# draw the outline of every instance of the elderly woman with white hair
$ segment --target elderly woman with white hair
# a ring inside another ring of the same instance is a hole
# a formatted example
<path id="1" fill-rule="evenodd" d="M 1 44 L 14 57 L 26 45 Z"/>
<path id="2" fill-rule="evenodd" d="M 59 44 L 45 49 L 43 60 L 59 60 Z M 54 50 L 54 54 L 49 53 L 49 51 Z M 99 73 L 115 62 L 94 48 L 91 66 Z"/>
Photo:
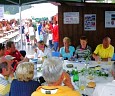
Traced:
<path id="1" fill-rule="evenodd" d="M 8 96 L 31 96 L 32 92 L 33 92 L 38 88 L 36 87 L 40 86 L 40 83 L 36 81 L 34 81 L 32 80 L 34 75 L 34 67 L 33 63 L 27 62 L 22 62 L 24 63 L 20 63 L 17 67 L 16 71 L 16 75 L 17 79 L 14 79 L 11 84 L 10 95 Z"/>
<path id="2" fill-rule="evenodd" d="M 37 89 L 34 93 L 33 92 L 31 96 L 49 96 L 49 94 L 53 96 L 70 96 L 71 93 L 71 96 L 81 96 L 79 92 L 77 91 L 75 91 L 72 89 L 73 87 L 71 83 L 71 79 L 70 78 L 67 74 L 68 73 L 63 72 L 63 65 L 62 61 L 58 58 L 54 57 L 46 59 L 45 60 L 43 64 L 43 67 L 42 74 L 47 84 L 45 85 L 47 86 L 42 86 L 37 88 Z M 64 86 L 62 86 L 62 83 L 66 85 Z"/>

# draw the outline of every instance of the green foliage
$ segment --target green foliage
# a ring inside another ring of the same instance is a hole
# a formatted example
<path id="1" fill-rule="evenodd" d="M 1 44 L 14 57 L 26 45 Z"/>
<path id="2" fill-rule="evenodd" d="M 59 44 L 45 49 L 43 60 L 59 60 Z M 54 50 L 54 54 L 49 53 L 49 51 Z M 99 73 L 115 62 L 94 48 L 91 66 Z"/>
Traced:
<path id="1" fill-rule="evenodd" d="M 48 17 L 36 18 L 33 17 L 31 18 L 37 22 L 43 21 L 47 21 L 48 19 Z"/>
<path id="2" fill-rule="evenodd" d="M 11 14 L 10 13 L 9 11 L 7 11 L 3 13 L 7 14 Z"/>
<path id="3" fill-rule="evenodd" d="M 108 77 L 110 75 L 102 70 L 96 70 L 93 68 L 89 68 L 87 71 L 89 75 L 93 75 L 100 76 Z M 78 73 L 84 74 L 86 71 L 86 69 L 84 68 Z"/>
<path id="4" fill-rule="evenodd" d="M 19 13 L 19 6 L 17 5 L 4 5 L 4 9 L 5 13 L 9 12 L 10 14 L 14 14 Z M 22 11 L 26 9 L 31 8 L 31 5 L 24 5 L 26 6 L 22 6 Z"/>
<path id="5" fill-rule="evenodd" d="M 112 0 L 112 3 L 115 3 L 115 0 Z"/>

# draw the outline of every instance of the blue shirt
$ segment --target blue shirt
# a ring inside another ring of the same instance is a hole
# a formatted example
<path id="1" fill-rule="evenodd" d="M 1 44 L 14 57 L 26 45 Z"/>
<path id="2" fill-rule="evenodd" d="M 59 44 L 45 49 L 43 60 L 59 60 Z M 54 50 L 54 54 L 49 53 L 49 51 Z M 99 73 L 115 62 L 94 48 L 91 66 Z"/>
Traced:
<path id="1" fill-rule="evenodd" d="M 38 34 L 39 36 L 42 28 L 42 25 L 41 23 L 38 27 Z"/>
<path id="2" fill-rule="evenodd" d="M 72 57 L 74 52 L 75 52 L 75 48 L 73 46 L 69 46 L 69 53 L 66 53 L 65 51 L 65 47 L 61 47 L 60 49 L 60 53 L 64 59 L 68 58 L 69 59 Z"/>

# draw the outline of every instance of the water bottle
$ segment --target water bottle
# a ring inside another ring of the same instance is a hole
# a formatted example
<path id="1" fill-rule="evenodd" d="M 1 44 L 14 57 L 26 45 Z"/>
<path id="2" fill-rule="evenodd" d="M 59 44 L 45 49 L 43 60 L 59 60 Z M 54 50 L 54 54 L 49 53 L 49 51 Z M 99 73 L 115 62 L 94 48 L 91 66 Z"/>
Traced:
<path id="1" fill-rule="evenodd" d="M 74 71 L 73 69 L 73 74 L 72 72 L 73 76 L 73 82 L 79 81 L 79 76 L 78 71 L 76 66 Z"/>
<path id="2" fill-rule="evenodd" d="M 73 81 L 75 86 L 74 87 L 77 91 L 79 88 L 79 76 L 78 71 L 76 66 L 74 71 L 73 69 L 72 75 L 73 73 Z"/>

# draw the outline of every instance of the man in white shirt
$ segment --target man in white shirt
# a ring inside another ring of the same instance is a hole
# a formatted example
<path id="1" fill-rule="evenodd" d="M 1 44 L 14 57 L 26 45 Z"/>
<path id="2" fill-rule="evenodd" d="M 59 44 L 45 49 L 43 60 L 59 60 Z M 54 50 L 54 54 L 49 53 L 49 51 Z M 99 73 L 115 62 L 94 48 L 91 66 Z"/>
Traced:
<path id="1" fill-rule="evenodd" d="M 114 80 L 112 82 L 105 84 L 98 84 L 95 89 L 92 96 L 115 96 L 115 61 L 112 66 L 112 71 L 111 72 Z"/>

